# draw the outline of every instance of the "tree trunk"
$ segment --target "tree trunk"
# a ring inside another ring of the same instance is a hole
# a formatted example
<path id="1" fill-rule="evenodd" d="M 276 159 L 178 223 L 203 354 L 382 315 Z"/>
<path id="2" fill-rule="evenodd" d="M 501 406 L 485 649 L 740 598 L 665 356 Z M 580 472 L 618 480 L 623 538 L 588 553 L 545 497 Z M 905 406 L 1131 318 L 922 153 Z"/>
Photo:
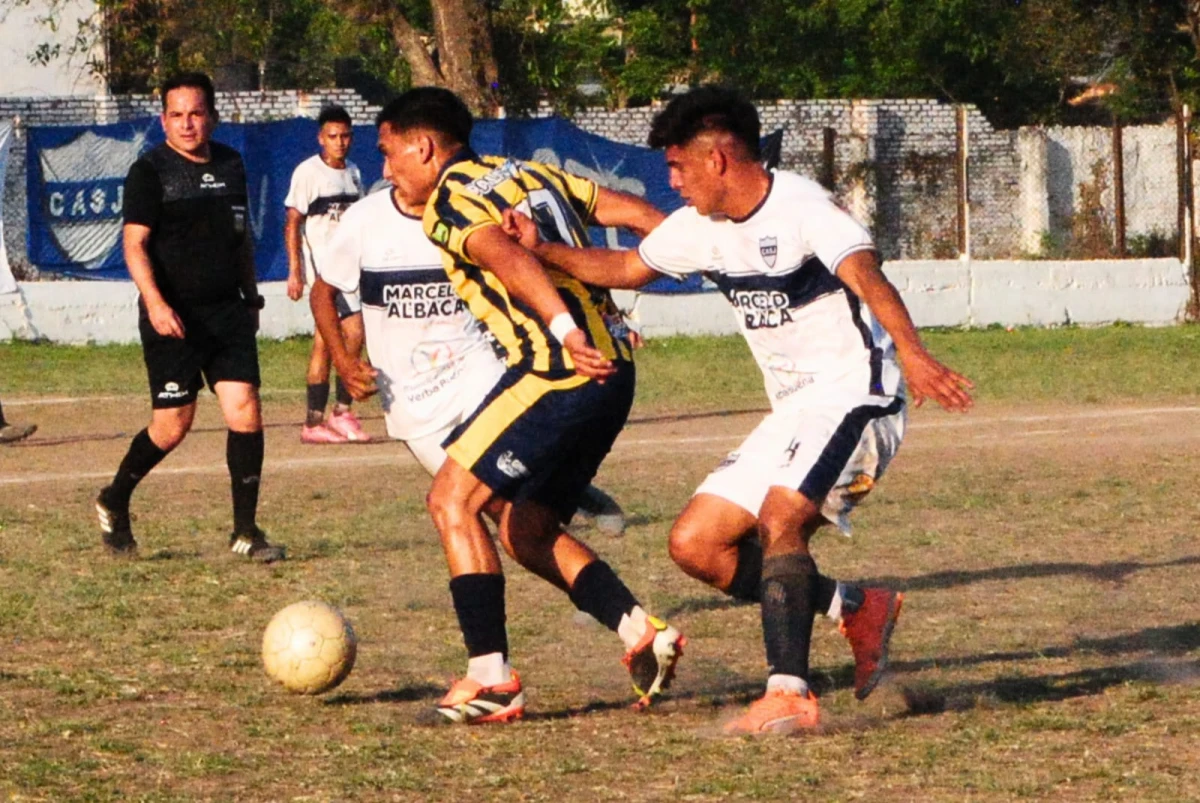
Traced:
<path id="1" fill-rule="evenodd" d="M 493 50 L 492 32 L 489 13 L 482 0 L 432 0 L 434 27 L 440 69 L 445 86 L 458 94 L 476 116 L 492 117 L 498 107 L 494 88 L 499 74 Z"/>

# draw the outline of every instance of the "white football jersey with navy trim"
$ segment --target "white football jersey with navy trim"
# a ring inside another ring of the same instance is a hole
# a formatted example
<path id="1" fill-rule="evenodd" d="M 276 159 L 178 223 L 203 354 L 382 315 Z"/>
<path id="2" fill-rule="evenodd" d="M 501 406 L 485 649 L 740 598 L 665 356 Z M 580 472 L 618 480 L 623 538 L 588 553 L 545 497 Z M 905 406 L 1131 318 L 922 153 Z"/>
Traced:
<path id="1" fill-rule="evenodd" d="M 902 394 L 902 380 L 891 340 L 862 301 L 839 280 L 835 272 L 844 258 L 858 251 L 875 249 L 870 234 L 839 206 L 818 183 L 790 172 L 775 170 L 767 197 L 744 221 L 702 216 L 689 206 L 676 211 L 645 238 L 638 249 L 642 260 L 652 269 L 677 278 L 698 272 L 716 284 L 732 305 L 741 330 L 763 374 L 765 387 L 773 408 L 819 403 L 833 395 L 844 397 L 872 395 L 884 398 Z"/>
<path id="2" fill-rule="evenodd" d="M 364 192 L 360 169 L 348 159 L 344 169 L 329 167 L 318 154 L 300 163 L 293 172 L 285 206 L 296 210 L 305 216 L 303 227 L 303 249 L 310 281 L 313 273 L 320 274 L 322 266 L 321 255 L 333 234 L 343 213 L 355 202 L 364 196 Z"/>
<path id="3" fill-rule="evenodd" d="M 441 251 L 425 237 L 420 219 L 404 215 L 395 205 L 390 191 L 372 194 L 347 209 L 326 250 L 320 278 L 344 293 L 360 292 L 367 349 L 373 366 L 380 372 L 377 380 L 389 435 L 402 440 L 422 437 L 445 427 L 473 410 L 464 410 L 462 405 L 479 400 L 498 380 L 504 367 L 477 320 L 456 294 L 443 267 Z"/>

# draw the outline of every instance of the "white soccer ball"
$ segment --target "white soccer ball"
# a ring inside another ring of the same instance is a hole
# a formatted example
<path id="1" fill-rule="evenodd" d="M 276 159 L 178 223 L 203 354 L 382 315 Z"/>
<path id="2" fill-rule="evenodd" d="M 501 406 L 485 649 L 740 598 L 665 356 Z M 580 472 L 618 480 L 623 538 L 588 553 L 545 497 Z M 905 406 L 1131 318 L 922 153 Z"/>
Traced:
<path id="1" fill-rule="evenodd" d="M 356 638 L 351 625 L 339 610 L 320 601 L 301 601 L 283 608 L 270 621 L 263 636 L 262 655 L 266 673 L 290 691 L 301 694 L 319 694 L 338 686 L 351 673 L 356 655 Z"/>

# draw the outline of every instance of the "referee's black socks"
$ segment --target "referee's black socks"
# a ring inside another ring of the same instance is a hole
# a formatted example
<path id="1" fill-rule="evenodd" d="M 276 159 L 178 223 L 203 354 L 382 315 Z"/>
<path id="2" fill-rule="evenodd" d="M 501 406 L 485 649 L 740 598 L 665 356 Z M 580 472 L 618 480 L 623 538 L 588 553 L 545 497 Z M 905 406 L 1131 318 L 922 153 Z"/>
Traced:
<path id="1" fill-rule="evenodd" d="M 149 436 L 148 429 L 143 429 L 133 439 L 126 454 L 119 467 L 106 494 L 106 502 L 118 509 L 128 508 L 132 494 L 138 484 L 169 453 L 156 445 Z"/>
<path id="2" fill-rule="evenodd" d="M 246 433 L 229 430 L 227 438 L 227 463 L 230 474 L 233 507 L 234 529 L 235 534 L 250 534 L 254 532 L 260 484 L 260 478 L 264 457 L 264 435 L 262 431 Z"/>

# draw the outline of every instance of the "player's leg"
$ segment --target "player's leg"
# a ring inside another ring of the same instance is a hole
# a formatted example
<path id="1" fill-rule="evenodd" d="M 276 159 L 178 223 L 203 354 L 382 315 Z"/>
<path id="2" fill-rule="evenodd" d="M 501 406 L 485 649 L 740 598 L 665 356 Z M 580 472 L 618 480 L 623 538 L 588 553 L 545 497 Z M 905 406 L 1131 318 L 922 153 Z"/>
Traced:
<path id="1" fill-rule="evenodd" d="M 749 602 L 759 602 L 762 567 L 762 547 L 758 538 L 756 515 L 728 499 L 709 493 L 696 493 L 673 524 L 668 543 L 670 556 L 685 573 L 722 591 L 736 599 Z"/>
<path id="2" fill-rule="evenodd" d="M 8 423 L 4 416 L 2 406 L 0 406 L 0 444 L 8 444 L 17 442 L 26 438 L 33 434 L 38 427 L 34 424 L 16 425 Z"/>
<path id="3" fill-rule="evenodd" d="M 265 445 L 259 388 L 260 378 L 255 324 L 252 313 L 236 302 L 215 314 L 209 324 L 215 342 L 204 368 L 206 379 L 217 397 L 227 427 L 226 456 L 229 473 L 234 527 L 230 537 L 230 548 L 233 553 L 266 563 L 284 559 L 286 550 L 269 543 L 256 521 Z"/>
<path id="4" fill-rule="evenodd" d="M 302 443 L 314 444 L 345 443 L 345 437 L 326 426 L 325 418 L 329 395 L 329 380 L 331 368 L 331 358 L 328 347 L 319 331 L 314 329 L 312 346 L 306 372 L 306 417 L 301 433 Z"/>
<path id="5" fill-rule="evenodd" d="M 521 562 L 565 591 L 578 609 L 589 614 L 617 634 L 626 647 L 624 662 L 631 672 L 639 709 L 649 705 L 669 686 L 686 639 L 674 628 L 649 614 L 606 562 L 563 530 L 623 427 L 632 404 L 636 372 L 632 363 L 621 363 L 616 374 L 603 384 L 592 382 L 549 392 L 506 432 L 506 442 L 529 473 L 500 528 L 500 535 Z"/>
<path id="6" fill-rule="evenodd" d="M 148 319 L 143 316 L 138 321 L 151 398 L 151 422 L 133 438 L 111 482 L 99 492 L 95 503 L 105 547 L 115 554 L 131 554 L 138 547 L 131 531 L 129 507 L 132 495 L 138 485 L 185 437 L 193 423 L 198 392 L 203 386 L 201 371 L 203 356 L 189 330 L 189 337 L 181 338 L 164 337 L 155 332 Z"/>
<path id="7" fill-rule="evenodd" d="M 468 655 L 467 673 L 438 703 L 437 710 L 440 715 L 455 723 L 479 723 L 508 721 L 521 716 L 524 710 L 524 697 L 520 682 L 508 660 L 504 577 L 496 548 L 480 518 L 480 512 L 493 495 L 491 489 L 452 459 L 444 461 L 437 473 L 427 498 L 427 506 L 440 535 L 450 571 L 450 592 Z"/>
<path id="8" fill-rule="evenodd" d="M 327 427 L 352 442 L 370 442 L 370 437 L 363 429 L 360 422 L 351 409 L 354 399 L 338 375 L 335 382 L 336 398 L 332 413 L 326 423 Z M 335 297 L 341 332 L 345 340 L 348 352 L 356 357 L 360 355 L 365 341 L 361 303 L 358 294 L 339 293 Z"/>

